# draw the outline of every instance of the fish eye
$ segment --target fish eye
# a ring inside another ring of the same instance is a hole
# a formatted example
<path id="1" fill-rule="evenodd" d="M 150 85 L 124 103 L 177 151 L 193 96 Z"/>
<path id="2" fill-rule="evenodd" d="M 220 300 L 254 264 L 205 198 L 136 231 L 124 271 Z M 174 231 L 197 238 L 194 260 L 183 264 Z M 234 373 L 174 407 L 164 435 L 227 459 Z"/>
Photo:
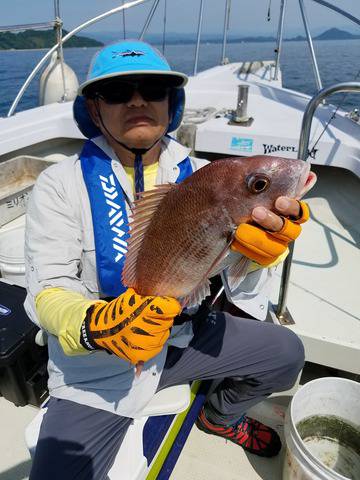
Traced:
<path id="1" fill-rule="evenodd" d="M 261 193 L 268 189 L 270 185 L 270 179 L 264 174 L 251 174 L 246 180 L 249 191 L 255 194 Z"/>

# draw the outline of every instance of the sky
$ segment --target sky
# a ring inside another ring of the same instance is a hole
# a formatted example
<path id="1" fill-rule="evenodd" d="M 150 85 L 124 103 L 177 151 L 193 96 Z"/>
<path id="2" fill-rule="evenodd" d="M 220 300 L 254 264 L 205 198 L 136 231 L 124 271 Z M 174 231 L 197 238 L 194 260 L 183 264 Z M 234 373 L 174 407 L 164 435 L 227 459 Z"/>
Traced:
<path id="1" fill-rule="evenodd" d="M 230 32 L 240 36 L 253 35 L 274 35 L 277 30 L 280 0 L 232 0 L 231 9 Z M 162 32 L 165 1 L 167 6 L 167 32 L 188 33 L 195 33 L 197 28 L 200 0 L 160 0 L 157 14 L 153 18 L 149 32 L 154 33 Z M 54 0 L 1 0 L 2 11 L 0 25 L 8 25 L 40 22 L 50 20 L 54 17 Z M 122 0 L 60 0 L 60 10 L 64 23 L 64 27 L 68 30 L 92 17 L 122 4 Z M 360 34 L 360 27 L 340 16 L 309 0 L 304 0 L 309 20 L 311 32 L 315 35 L 331 27 L 343 28 L 350 32 Z M 203 33 L 222 33 L 224 20 L 225 0 L 204 0 Z M 297 0 L 287 0 L 287 7 L 285 23 L 285 36 L 304 34 L 301 17 Z M 140 31 L 153 2 L 152 0 L 126 11 L 126 29 L 133 31 Z M 122 30 L 122 13 L 113 16 L 89 28 L 88 32 L 102 32 Z M 360 0 L 326 0 L 330 3 L 340 7 L 360 19 Z M 267 22 L 268 3 L 271 2 L 271 20 Z M 86 29 L 81 33 L 86 36 Z"/>

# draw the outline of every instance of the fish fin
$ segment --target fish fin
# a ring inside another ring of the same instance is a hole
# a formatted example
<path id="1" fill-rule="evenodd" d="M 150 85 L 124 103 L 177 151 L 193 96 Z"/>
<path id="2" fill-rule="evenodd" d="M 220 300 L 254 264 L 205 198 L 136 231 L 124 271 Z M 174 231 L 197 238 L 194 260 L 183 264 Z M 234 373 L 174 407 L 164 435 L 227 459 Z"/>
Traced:
<path id="1" fill-rule="evenodd" d="M 128 244 L 128 251 L 126 255 L 125 263 L 122 275 L 122 282 L 124 286 L 135 286 L 136 278 L 136 268 L 138 255 L 145 235 L 153 217 L 163 199 L 168 193 L 172 189 L 177 185 L 170 183 L 157 186 L 153 189 L 145 192 L 139 193 L 132 209 L 131 220 L 129 224 L 130 228 L 130 236 L 127 242 Z"/>
<path id="2" fill-rule="evenodd" d="M 194 306 L 199 305 L 210 293 L 210 282 L 207 278 L 204 282 L 199 285 L 188 295 L 180 298 L 179 301 L 183 308 L 188 307 L 188 308 Z"/>
<path id="3" fill-rule="evenodd" d="M 242 256 L 239 260 L 228 267 L 226 271 L 227 275 L 227 280 L 230 290 L 234 290 L 245 277 L 247 275 L 251 260 L 244 256 Z"/>
<path id="4" fill-rule="evenodd" d="M 210 294 L 210 283 L 209 279 L 212 275 L 211 276 L 211 272 L 216 271 L 216 267 L 220 264 L 226 255 L 228 251 L 230 245 L 232 241 L 232 237 L 226 244 L 224 248 L 216 258 L 203 277 L 196 287 L 186 296 L 181 298 L 180 302 L 183 308 L 192 306 L 199 305 L 204 298 Z"/>

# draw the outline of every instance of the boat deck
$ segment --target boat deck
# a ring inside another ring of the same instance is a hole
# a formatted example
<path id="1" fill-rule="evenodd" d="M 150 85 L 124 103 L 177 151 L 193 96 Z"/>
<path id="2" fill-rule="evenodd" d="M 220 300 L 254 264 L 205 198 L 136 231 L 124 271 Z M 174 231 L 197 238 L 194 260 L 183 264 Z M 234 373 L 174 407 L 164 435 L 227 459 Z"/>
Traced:
<path id="1" fill-rule="evenodd" d="M 360 375 L 360 299 L 359 295 L 360 275 L 360 196 L 360 179 L 345 169 L 313 166 L 318 175 L 318 182 L 306 197 L 311 209 L 311 219 L 303 228 L 303 233 L 295 245 L 288 297 L 288 309 L 296 324 L 288 326 L 302 338 L 305 346 L 307 360 L 316 363 L 355 373 Z M 280 280 L 281 268 L 276 273 L 272 298 L 273 303 L 277 304 L 278 287 Z"/>
<path id="2" fill-rule="evenodd" d="M 271 459 L 261 458 L 247 453 L 240 447 L 231 442 L 215 436 L 206 434 L 194 426 L 188 438 L 184 448 L 170 478 L 174 480 L 241 480 L 277 480 L 281 479 L 285 450 L 283 446 L 279 455 Z M 253 416 L 276 429 L 282 439 L 284 445 L 283 427 L 285 412 L 291 397 L 286 395 L 272 397 L 251 410 L 247 413 Z"/>
<path id="3" fill-rule="evenodd" d="M 203 433 L 194 425 L 169 480 L 277 480 L 281 479 L 285 450 L 284 446 L 278 456 L 271 459 L 265 459 L 246 453 L 238 446 L 221 438 Z M 32 406 L 18 407 L 0 397 L 0 414 L 2 422 L 0 441 L 0 480 L 27 480 L 31 466 L 31 459 L 24 442 L 24 430 L 37 413 L 38 409 Z M 276 429 L 282 439 L 284 445 L 283 427 L 286 408 L 299 385 L 295 385 L 292 389 L 286 392 L 275 394 L 251 409 L 248 413 Z M 350 373 L 340 372 L 310 363 L 306 363 L 299 384 L 301 385 L 315 378 L 338 375 L 353 379 L 358 378 Z"/>
<path id="4" fill-rule="evenodd" d="M 0 461 L 0 480 L 23 480 L 28 478 L 31 466 L 31 461 L 30 456 L 25 444 L 24 432 L 26 427 L 37 414 L 38 409 L 31 406 L 21 407 L 17 407 L 2 397 L 0 397 L 0 412 L 1 424 L 0 447 L 1 452 Z"/>
<path id="5" fill-rule="evenodd" d="M 281 476 L 284 448 L 278 457 L 271 459 L 262 459 L 246 453 L 239 447 L 218 437 L 205 434 L 193 426 L 184 448 L 171 476 L 171 480 L 220 480 L 230 480 L 234 479 L 251 480 L 278 480 Z M 0 414 L 2 422 L 0 441 L 0 447 L 2 454 L 0 460 L 0 480 L 24 480 L 28 478 L 31 466 L 31 460 L 24 441 L 24 430 L 36 414 L 38 410 L 33 406 L 17 407 L 0 397 Z M 260 419 L 275 427 L 281 436 L 285 409 L 291 396 L 281 396 L 270 399 L 255 408 L 255 415 Z"/>

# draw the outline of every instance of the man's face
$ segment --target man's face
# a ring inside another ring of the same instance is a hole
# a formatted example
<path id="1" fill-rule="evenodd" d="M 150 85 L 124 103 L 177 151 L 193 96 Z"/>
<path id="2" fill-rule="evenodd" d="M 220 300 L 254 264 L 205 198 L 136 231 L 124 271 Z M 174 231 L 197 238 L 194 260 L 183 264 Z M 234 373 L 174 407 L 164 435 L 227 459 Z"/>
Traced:
<path id="1" fill-rule="evenodd" d="M 91 99 L 87 100 L 87 105 L 92 118 L 110 144 L 114 143 L 111 135 L 116 139 L 130 148 L 148 148 L 152 146 L 154 142 L 162 136 L 166 130 L 169 124 L 169 97 L 167 93 L 162 100 L 153 101 L 145 100 L 139 91 L 135 90 L 128 101 L 121 103 L 110 103 L 107 101 L 106 88 L 104 88 L 101 96 L 95 99 Z"/>

